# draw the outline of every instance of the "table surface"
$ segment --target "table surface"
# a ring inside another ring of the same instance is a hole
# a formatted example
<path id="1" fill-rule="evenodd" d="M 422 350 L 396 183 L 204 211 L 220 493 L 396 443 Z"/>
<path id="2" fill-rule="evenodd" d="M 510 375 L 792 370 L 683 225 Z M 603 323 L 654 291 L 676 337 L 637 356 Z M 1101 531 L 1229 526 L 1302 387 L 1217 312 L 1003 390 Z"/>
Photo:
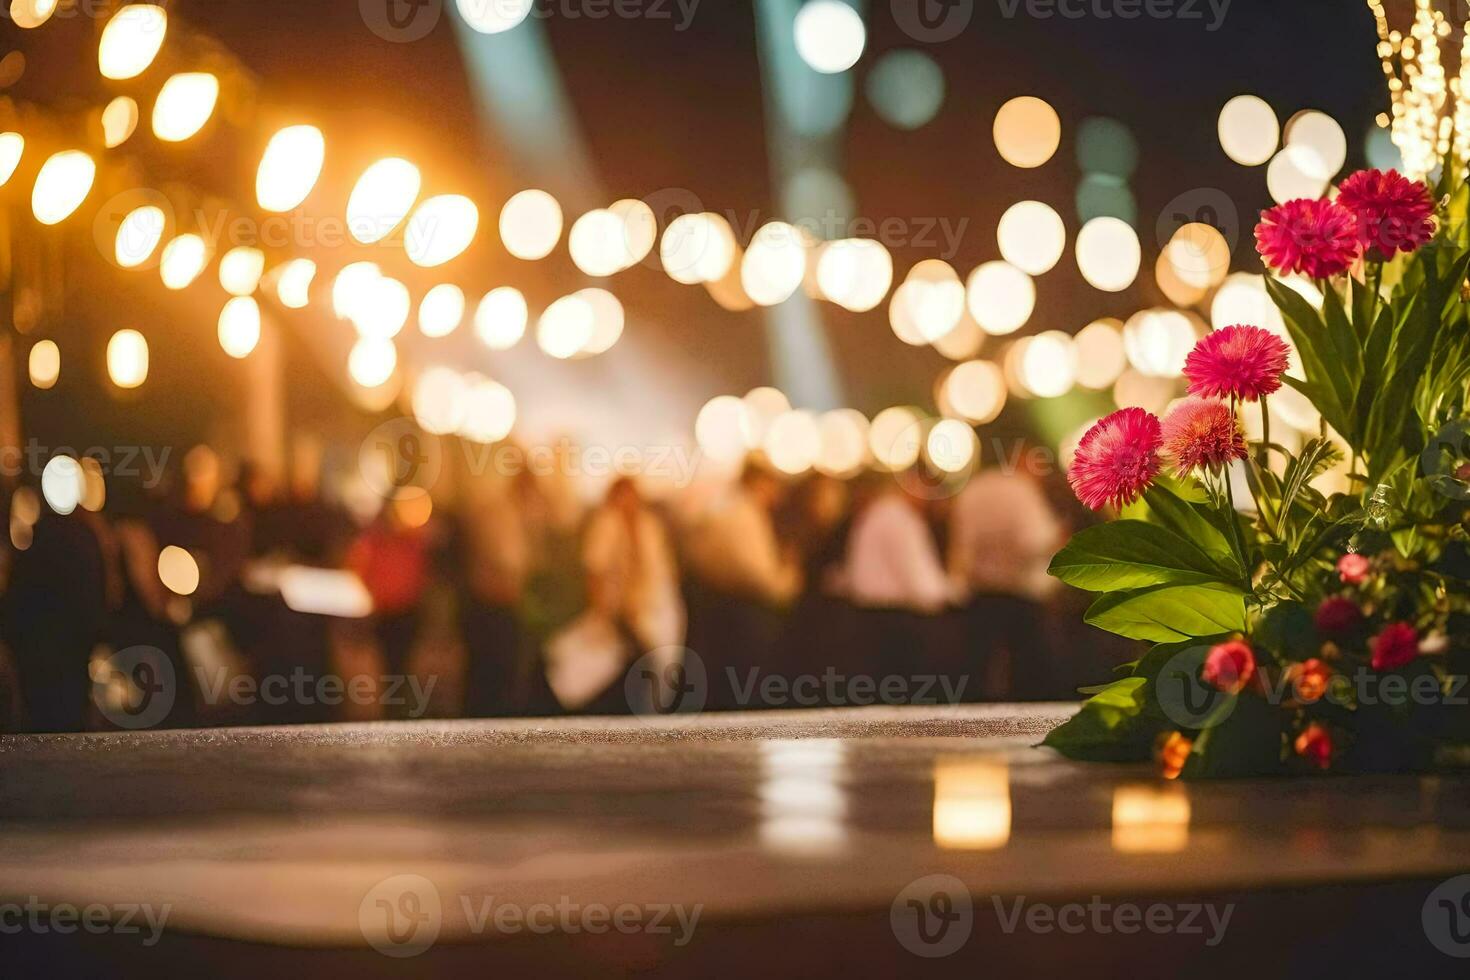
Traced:
<path id="1" fill-rule="evenodd" d="M 711 714 L 693 718 L 443 721 L 115 734 L 0 737 L 0 897 L 39 896 L 50 901 L 169 903 L 171 927 L 211 936 L 298 946 L 362 945 L 361 909 L 383 882 L 406 874 L 430 881 L 443 901 L 443 934 L 469 936 L 464 895 L 495 895 L 497 901 L 700 905 L 712 920 L 885 910 L 912 881 L 934 873 L 952 874 L 977 894 L 1142 894 L 1430 879 L 1470 871 L 1470 778 L 1451 775 L 1164 783 L 1144 767 L 1075 764 L 1033 744 L 1074 709 L 1066 704 Z"/>

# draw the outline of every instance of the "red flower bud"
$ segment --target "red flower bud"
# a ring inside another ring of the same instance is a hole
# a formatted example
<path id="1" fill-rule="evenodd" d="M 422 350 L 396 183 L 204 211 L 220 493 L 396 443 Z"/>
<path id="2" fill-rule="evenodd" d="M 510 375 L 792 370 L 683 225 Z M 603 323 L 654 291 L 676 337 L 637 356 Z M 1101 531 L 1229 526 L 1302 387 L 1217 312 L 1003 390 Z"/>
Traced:
<path id="1" fill-rule="evenodd" d="M 1329 597 L 1320 604 L 1315 615 L 1315 625 L 1321 633 L 1329 635 L 1338 635 L 1350 632 L 1362 624 L 1363 618 L 1360 608 L 1352 600 L 1342 597 Z"/>
<path id="2" fill-rule="evenodd" d="M 1374 670 L 1383 671 L 1395 669 L 1406 665 L 1414 660 L 1418 654 L 1418 632 L 1411 623 L 1399 622 L 1386 626 L 1372 641 L 1371 648 L 1372 652 L 1371 663 Z"/>
<path id="3" fill-rule="evenodd" d="M 1359 554 L 1351 553 L 1342 556 L 1337 563 L 1337 568 L 1341 581 L 1351 584 L 1360 584 L 1366 580 L 1371 570 L 1371 564 L 1367 558 Z"/>
<path id="4" fill-rule="evenodd" d="M 1312 658 L 1301 663 L 1292 665 L 1288 672 L 1295 699 L 1304 704 L 1316 703 L 1326 693 L 1327 685 L 1331 675 L 1331 670 L 1323 660 Z"/>
<path id="5" fill-rule="evenodd" d="M 1319 723 L 1313 722 L 1300 733 L 1294 743 L 1295 752 L 1312 764 L 1324 770 L 1330 767 L 1331 756 L 1333 751 L 1333 741 L 1330 733 L 1326 727 Z"/>
<path id="6" fill-rule="evenodd" d="M 1202 677 L 1205 682 L 1226 693 L 1238 693 L 1245 688 L 1256 672 L 1256 663 L 1252 647 L 1240 640 L 1232 640 L 1215 646 L 1209 652 L 1202 671 Z"/>

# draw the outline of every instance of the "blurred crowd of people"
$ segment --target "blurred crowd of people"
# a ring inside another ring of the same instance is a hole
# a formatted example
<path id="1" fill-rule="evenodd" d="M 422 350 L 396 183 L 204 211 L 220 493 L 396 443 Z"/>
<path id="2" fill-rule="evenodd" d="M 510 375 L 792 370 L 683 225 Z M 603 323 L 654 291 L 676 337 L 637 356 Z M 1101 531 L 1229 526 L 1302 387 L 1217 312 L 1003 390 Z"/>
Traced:
<path id="1" fill-rule="evenodd" d="M 649 498 L 637 477 L 619 477 L 585 505 L 570 480 L 525 472 L 464 480 L 450 501 L 405 486 L 370 514 L 322 488 L 320 460 L 296 460 L 282 482 L 243 463 L 231 477 L 213 450 L 193 448 L 160 491 L 60 515 L 29 485 L 4 494 L 11 537 L 0 570 L 0 730 L 59 731 L 442 716 L 490 717 L 690 710 L 672 701 L 698 687 L 692 708 L 722 710 L 880 703 L 1065 699 L 1105 652 L 1076 632 L 1073 596 L 1052 590 L 1044 569 L 1066 531 L 1044 478 L 1019 466 L 981 468 L 957 489 L 922 472 L 786 478 L 753 459 L 727 481 Z M 296 680 L 268 698 L 266 678 Z M 150 695 L 167 688 L 163 706 L 144 709 Z M 341 696 L 348 680 L 361 681 L 356 698 Z"/>

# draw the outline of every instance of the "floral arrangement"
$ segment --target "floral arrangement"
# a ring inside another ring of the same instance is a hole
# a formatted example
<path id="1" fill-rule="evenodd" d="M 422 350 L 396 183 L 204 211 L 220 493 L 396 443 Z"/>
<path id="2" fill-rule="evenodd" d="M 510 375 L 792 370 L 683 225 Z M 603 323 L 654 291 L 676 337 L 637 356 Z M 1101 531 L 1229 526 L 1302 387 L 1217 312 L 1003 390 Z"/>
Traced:
<path id="1" fill-rule="evenodd" d="M 1189 393 L 1161 418 L 1139 408 L 1124 408 L 1097 422 L 1080 441 L 1068 478 L 1081 502 L 1116 518 L 1077 532 L 1051 564 L 1051 575 L 1098 596 L 1085 617 L 1092 625 L 1152 645 L 1113 682 L 1083 691 L 1092 697 L 1044 742 L 1073 758 L 1117 761 L 1155 759 L 1167 778 L 1304 772 L 1422 770 L 1470 759 L 1470 531 L 1470 343 L 1466 183 L 1461 169 L 1448 162 L 1435 188 L 1390 171 L 1364 170 L 1343 180 L 1334 199 L 1292 201 L 1264 212 L 1254 233 L 1271 295 L 1292 343 L 1260 325 L 1236 324 L 1209 333 L 1189 354 L 1183 370 Z M 1302 393 L 1320 416 L 1318 432 L 1292 448 L 1271 441 L 1268 401 L 1286 385 Z M 1243 420 L 1258 411 L 1260 440 L 1247 440 Z"/>

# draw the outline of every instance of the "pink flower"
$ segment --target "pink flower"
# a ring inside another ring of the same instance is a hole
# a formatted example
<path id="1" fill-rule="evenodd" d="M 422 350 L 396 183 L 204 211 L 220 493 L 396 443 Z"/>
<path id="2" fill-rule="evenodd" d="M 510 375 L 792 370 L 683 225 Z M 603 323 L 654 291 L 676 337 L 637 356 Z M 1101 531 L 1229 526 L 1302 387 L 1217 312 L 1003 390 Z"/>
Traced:
<path id="1" fill-rule="evenodd" d="M 1283 275 L 1297 272 L 1319 279 L 1343 273 L 1349 269 L 1360 253 L 1357 223 L 1353 212 L 1336 203 L 1325 200 L 1297 199 L 1263 212 L 1255 231 L 1258 252 L 1268 266 Z"/>
<path id="2" fill-rule="evenodd" d="M 1363 617 L 1360 609 L 1352 600 L 1342 597 L 1328 597 L 1320 604 L 1315 615 L 1315 624 L 1320 633 L 1331 635 L 1338 635 L 1352 631 L 1362 623 Z"/>
<path id="3" fill-rule="evenodd" d="M 1278 336 L 1263 328 L 1247 325 L 1232 325 L 1211 332 L 1199 341 L 1187 357 L 1183 372 L 1189 383 L 1189 394 L 1206 397 L 1232 397 L 1252 402 L 1281 388 L 1281 377 L 1289 363 L 1289 348 Z"/>
<path id="4" fill-rule="evenodd" d="M 1341 182 L 1336 204 L 1354 213 L 1356 219 L 1358 240 L 1374 259 L 1389 260 L 1398 252 L 1412 253 L 1430 240 L 1436 231 L 1433 216 L 1435 205 L 1429 189 L 1423 182 L 1410 180 L 1394 170 L 1382 171 L 1374 169 L 1359 171 Z"/>
<path id="5" fill-rule="evenodd" d="M 1161 426 L 1158 417 L 1140 408 L 1121 409 L 1104 418 L 1091 427 L 1081 439 L 1069 472 L 1069 481 L 1079 500 L 1094 511 L 1108 504 L 1119 506 L 1132 502 L 1148 487 L 1161 468 L 1158 452 L 1161 442 Z"/>
<path id="6" fill-rule="evenodd" d="M 1166 455 L 1172 458 L 1181 476 L 1199 468 L 1213 471 L 1228 465 L 1231 461 L 1245 459 L 1247 454 L 1243 431 L 1227 405 L 1219 400 L 1190 397 L 1178 404 L 1162 422 L 1163 449 Z"/>
<path id="7" fill-rule="evenodd" d="M 1209 651 L 1201 675 L 1205 682 L 1224 692 L 1234 694 L 1244 689 L 1256 672 L 1256 662 L 1252 648 L 1242 640 L 1232 640 L 1215 646 Z"/>
<path id="8" fill-rule="evenodd" d="M 1367 579 L 1371 570 L 1371 564 L 1367 558 L 1360 554 L 1350 553 L 1342 556 L 1337 563 L 1337 571 L 1342 582 L 1349 584 L 1361 584 Z"/>
<path id="9" fill-rule="evenodd" d="M 1320 723 L 1312 722 L 1300 733 L 1294 743 L 1296 753 L 1317 767 L 1324 770 L 1330 767 L 1330 762 L 1333 749 L 1333 740 L 1327 728 Z"/>
<path id="10" fill-rule="evenodd" d="M 1418 632 L 1411 623 L 1397 622 L 1385 627 L 1372 641 L 1371 647 L 1372 651 L 1371 665 L 1374 670 L 1383 671 L 1395 669 L 1407 665 L 1418 656 Z"/>

